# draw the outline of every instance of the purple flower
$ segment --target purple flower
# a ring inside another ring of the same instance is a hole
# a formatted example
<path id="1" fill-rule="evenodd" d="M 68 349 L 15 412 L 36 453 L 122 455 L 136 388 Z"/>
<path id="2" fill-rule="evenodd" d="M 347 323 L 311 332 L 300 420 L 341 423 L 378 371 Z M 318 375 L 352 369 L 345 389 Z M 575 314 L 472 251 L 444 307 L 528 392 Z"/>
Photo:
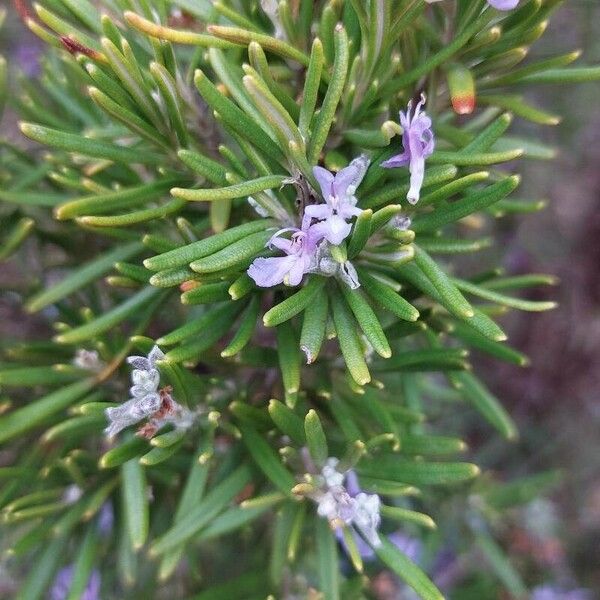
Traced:
<path id="1" fill-rule="evenodd" d="M 498 10 L 505 11 L 514 9 L 518 4 L 520 0 L 488 0 L 488 4 Z"/>
<path id="2" fill-rule="evenodd" d="M 97 528 L 102 537 L 107 537 L 111 534 L 114 524 L 114 512 L 112 504 L 110 500 L 103 504 L 99 512 L 97 522 Z"/>
<path id="3" fill-rule="evenodd" d="M 69 565 L 58 572 L 54 581 L 48 597 L 49 600 L 65 600 L 68 598 L 72 583 L 73 575 L 73 566 Z M 100 600 L 100 591 L 101 581 L 99 572 L 95 569 L 91 574 L 84 591 L 80 597 L 81 600 Z"/>
<path id="4" fill-rule="evenodd" d="M 261 257 L 255 259 L 248 269 L 248 274 L 259 287 L 271 287 L 283 283 L 292 286 L 298 285 L 301 281 L 304 274 L 308 272 L 314 267 L 315 255 L 318 243 L 323 238 L 310 223 L 311 219 L 305 216 L 301 229 L 295 228 L 285 228 L 278 231 L 272 236 L 267 245 L 271 247 L 275 247 L 285 252 L 286 256 L 265 258 Z M 280 237 L 285 232 L 293 232 L 290 239 Z"/>
<path id="5" fill-rule="evenodd" d="M 305 215 L 321 221 L 315 225 L 316 230 L 331 244 L 338 245 L 349 235 L 352 226 L 347 221 L 363 212 L 356 206 L 357 200 L 355 193 L 357 188 L 364 177 L 370 161 L 364 154 L 355 159 L 346 167 L 342 169 L 335 175 L 326 169 L 318 166 L 313 168 L 313 173 L 319 184 L 325 204 L 310 205 L 305 208 Z"/>
<path id="6" fill-rule="evenodd" d="M 160 374 L 156 367 L 158 361 L 164 358 L 163 352 L 155 345 L 147 356 L 131 356 L 127 358 L 127 362 L 134 367 L 131 376 L 132 385 L 130 389 L 131 399 L 119 406 L 107 408 L 105 412 L 110 425 L 104 430 L 108 437 L 113 437 L 123 429 L 151 415 L 160 408 L 161 400 L 158 390 L 160 379 Z"/>
<path id="7" fill-rule="evenodd" d="M 360 489 L 356 475 L 352 470 L 342 473 L 337 468 L 340 461 L 336 458 L 329 458 L 321 472 L 325 488 L 321 490 L 313 497 L 317 504 L 317 512 L 319 516 L 327 518 L 331 525 L 335 529 L 339 539 L 343 540 L 343 535 L 339 529 L 343 525 L 352 526 L 352 533 L 360 532 L 367 541 L 369 546 L 374 547 L 381 545 L 378 530 L 381 520 L 380 512 L 381 502 L 379 496 L 375 494 L 366 494 Z M 365 547 L 359 543 L 358 547 L 361 555 Z"/>
<path id="8" fill-rule="evenodd" d="M 506 11 L 514 9 L 518 4 L 520 0 L 487 0 L 488 4 L 497 10 Z M 426 2 L 431 3 L 441 1 L 439 0 L 426 0 Z"/>
<path id="9" fill-rule="evenodd" d="M 364 154 L 351 161 L 349 166 L 341 170 L 336 175 L 321 167 L 314 167 L 313 172 L 320 186 L 325 203 L 307 206 L 304 211 L 301 228 L 287 227 L 276 232 L 266 245 L 271 248 L 275 247 L 284 252 L 285 256 L 256 258 L 248 269 L 248 274 L 259 287 L 270 287 L 283 283 L 290 286 L 299 286 L 305 273 L 316 272 L 326 276 L 336 276 L 354 289 L 360 285 L 356 271 L 351 263 L 347 261 L 342 264 L 336 262 L 331 255 L 329 244 L 338 245 L 349 235 L 351 228 L 350 219 L 363 211 L 356 206 L 357 200 L 354 194 L 365 174 L 370 161 Z M 281 236 L 289 232 L 293 233 L 289 239 Z"/>
<path id="10" fill-rule="evenodd" d="M 412 114 L 412 99 L 408 104 L 406 113 L 400 111 L 400 123 L 403 129 L 402 140 L 404 151 L 381 164 L 384 168 L 393 168 L 409 166 L 410 174 L 410 188 L 406 198 L 411 204 L 415 204 L 419 199 L 424 177 L 425 159 L 432 154 L 434 147 L 434 137 L 431 127 L 431 120 L 421 108 L 426 101 L 423 95 Z"/>
<path id="11" fill-rule="evenodd" d="M 592 596 L 590 591 L 585 589 L 581 589 L 565 590 L 565 589 L 549 585 L 535 587 L 532 591 L 531 600 L 591 600 Z"/>

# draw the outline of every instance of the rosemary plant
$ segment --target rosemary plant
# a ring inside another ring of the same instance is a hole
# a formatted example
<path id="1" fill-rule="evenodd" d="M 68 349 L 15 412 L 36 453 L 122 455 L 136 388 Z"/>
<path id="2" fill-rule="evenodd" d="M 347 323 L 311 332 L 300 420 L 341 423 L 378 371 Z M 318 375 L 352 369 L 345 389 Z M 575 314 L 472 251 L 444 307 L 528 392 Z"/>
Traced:
<path id="1" fill-rule="evenodd" d="M 459 421 L 477 410 L 485 435 L 518 436 L 511 417 L 470 367 L 471 350 L 523 367 L 528 358 L 508 345 L 496 317 L 509 310 L 548 311 L 554 303 L 521 298 L 528 288 L 553 283 L 552 276 L 505 276 L 482 251 L 494 243 L 493 220 L 538 210 L 544 203 L 516 196 L 518 159 L 549 159 L 554 151 L 536 140 L 507 133 L 515 117 L 548 127 L 560 119 L 524 99 L 522 92 L 535 84 L 579 82 L 600 79 L 600 67 L 572 66 L 578 51 L 523 63 L 562 0 L 326 0 L 41 0 L 31 6 L 14 0 L 23 22 L 46 44 L 40 77 L 7 85 L 7 61 L 0 61 L 0 100 L 18 113 L 27 144 L 0 143 L 1 258 L 23 265 L 18 295 L 26 312 L 39 314 L 55 333 L 2 344 L 0 415 L 0 498 L 2 546 L 20 579 L 18 598 L 187 598 L 210 599 L 375 598 L 378 575 L 387 570 L 421 598 L 432 600 L 444 597 L 432 579 L 435 548 L 446 541 L 441 502 L 452 494 L 460 508 L 453 516 L 465 544 L 476 544 L 513 597 L 527 597 L 527 586 L 493 539 L 490 523 L 506 508 L 535 496 L 555 480 L 554 473 L 503 484 L 465 460 Z M 402 540 L 409 535 L 430 549 L 418 562 Z"/>

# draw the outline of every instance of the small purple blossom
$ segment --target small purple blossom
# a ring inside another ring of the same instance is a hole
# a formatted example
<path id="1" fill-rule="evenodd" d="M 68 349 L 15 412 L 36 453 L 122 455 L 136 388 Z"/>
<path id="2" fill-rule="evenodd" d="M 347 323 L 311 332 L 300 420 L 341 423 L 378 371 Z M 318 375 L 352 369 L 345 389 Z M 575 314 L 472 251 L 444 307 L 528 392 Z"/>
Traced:
<path id="1" fill-rule="evenodd" d="M 350 234 L 351 226 L 347 221 L 363 212 L 357 206 L 356 190 L 364 177 L 370 161 L 364 154 L 355 159 L 346 167 L 342 169 L 335 175 L 323 167 L 317 166 L 313 168 L 313 173 L 319 184 L 325 204 L 310 205 L 306 207 L 305 214 L 319 221 L 315 226 L 325 240 L 334 245 L 338 245 Z"/>
<path id="2" fill-rule="evenodd" d="M 255 259 L 248 269 L 248 274 L 259 287 L 270 287 L 283 283 L 290 286 L 296 286 L 300 283 L 305 273 L 309 272 L 315 265 L 315 255 L 318 243 L 322 238 L 312 225 L 310 227 L 310 218 L 305 217 L 302 224 L 302 228 L 287 228 L 277 231 L 271 238 L 267 244 L 270 248 L 275 247 L 285 252 L 286 256 L 276 257 L 260 257 Z M 286 232 L 292 232 L 291 239 L 280 237 Z"/>
<path id="3" fill-rule="evenodd" d="M 370 160 L 362 154 L 335 175 L 322 167 L 314 167 L 313 171 L 321 189 L 324 203 L 307 206 L 304 211 L 301 227 L 286 227 L 276 232 L 267 243 L 267 247 L 281 249 L 286 256 L 256 258 L 248 269 L 248 274 L 259 287 L 272 287 L 281 283 L 291 286 L 296 286 L 300 284 L 304 275 L 313 272 L 329 277 L 335 276 L 354 289 L 360 286 L 355 268 L 349 261 L 340 264 L 333 257 L 330 250 L 330 245 L 339 245 L 350 233 L 351 225 L 348 221 L 363 211 L 357 207 L 356 189 L 364 177 Z M 282 236 L 291 232 L 290 238 Z"/>
<path id="4" fill-rule="evenodd" d="M 519 0 L 487 0 L 488 4 L 494 8 L 501 11 L 506 11 L 511 10 L 517 7 Z M 426 0 L 430 4 L 441 0 Z"/>
<path id="5" fill-rule="evenodd" d="M 71 589 L 74 568 L 72 564 L 58 571 L 48 597 L 49 600 L 67 600 Z M 100 600 L 100 595 L 101 579 L 98 570 L 93 570 L 87 583 L 85 589 L 80 597 L 81 600 Z"/>
<path id="6" fill-rule="evenodd" d="M 319 516 L 327 518 L 331 526 L 335 528 L 339 538 L 341 526 L 352 526 L 352 533 L 360 532 L 372 548 L 381 545 L 378 530 L 381 520 L 380 512 L 381 502 L 378 494 L 367 494 L 360 489 L 356 475 L 352 470 L 342 473 L 337 468 L 339 460 L 335 458 L 329 458 L 321 472 L 324 485 L 313 497 L 317 504 L 317 512 Z M 362 553 L 361 544 L 358 549 Z"/>
<path id="7" fill-rule="evenodd" d="M 569 590 L 551 585 L 536 586 L 532 591 L 531 600 L 592 600 L 592 595 L 590 591 L 582 588 Z"/>
<path id="8" fill-rule="evenodd" d="M 114 523 L 114 512 L 113 507 L 111 501 L 106 501 L 102 506 L 99 512 L 97 520 L 97 528 L 102 537 L 108 537 L 111 533 L 113 529 Z"/>
<path id="9" fill-rule="evenodd" d="M 104 430 L 108 437 L 113 437 L 123 429 L 153 414 L 160 408 L 161 400 L 158 390 L 160 379 L 160 375 L 155 363 L 165 357 L 159 347 L 155 345 L 147 356 L 131 356 L 127 358 L 127 362 L 134 367 L 131 376 L 132 385 L 130 389 L 131 399 L 119 406 L 107 408 L 105 413 L 109 421 L 109 426 Z"/>
<path id="10" fill-rule="evenodd" d="M 517 7 L 519 0 L 488 0 L 488 4 L 498 10 L 505 11 L 511 10 Z"/>
<path id="11" fill-rule="evenodd" d="M 425 159 L 431 155 L 435 145 L 431 119 L 421 109 L 425 102 L 425 98 L 423 95 L 413 111 L 413 102 L 409 101 L 406 112 L 400 111 L 400 123 L 403 129 L 402 139 L 403 149 L 402 153 L 394 156 L 380 165 L 386 168 L 393 168 L 409 166 L 410 174 L 410 188 L 406 198 L 411 204 L 415 204 L 420 198 L 420 192 L 424 179 Z"/>

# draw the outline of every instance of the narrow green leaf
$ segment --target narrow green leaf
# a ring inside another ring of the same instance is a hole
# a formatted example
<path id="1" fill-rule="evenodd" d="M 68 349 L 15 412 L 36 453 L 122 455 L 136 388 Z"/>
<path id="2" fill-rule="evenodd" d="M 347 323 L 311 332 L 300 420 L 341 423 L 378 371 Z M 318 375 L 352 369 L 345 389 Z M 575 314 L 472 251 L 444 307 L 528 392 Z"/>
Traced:
<path id="1" fill-rule="evenodd" d="M 415 256 L 414 260 L 419 269 L 425 274 L 442 298 L 446 301 L 447 305 L 453 313 L 462 318 L 469 318 L 473 316 L 474 312 L 472 307 L 449 278 L 438 265 L 425 251 L 418 247 L 415 247 Z"/>
<path id="2" fill-rule="evenodd" d="M 190 31 L 183 31 L 169 28 L 146 19 L 131 11 L 125 11 L 123 14 L 128 23 L 136 29 L 150 36 L 158 39 L 165 40 L 180 44 L 193 45 L 204 47 L 231 48 L 233 44 L 213 36 Z"/>
<path id="3" fill-rule="evenodd" d="M 225 281 L 224 282 L 210 283 L 201 283 L 196 287 L 181 294 L 181 303 L 185 305 L 192 305 L 205 304 L 217 302 L 221 302 L 230 300 L 228 290 L 231 282 Z"/>
<path id="4" fill-rule="evenodd" d="M 182 100 L 180 96 L 176 82 L 173 77 L 165 67 L 157 62 L 150 63 L 150 71 L 160 91 L 161 96 L 163 99 L 172 125 L 176 133 L 180 145 L 184 147 L 188 145 L 188 133 L 183 112 Z"/>
<path id="5" fill-rule="evenodd" d="M 260 307 L 259 295 L 253 295 L 251 300 L 242 318 L 237 331 L 227 346 L 221 352 L 221 356 L 225 358 L 232 357 L 242 350 L 249 342 L 256 328 Z"/>
<path id="6" fill-rule="evenodd" d="M 100 469 L 111 469 L 120 466 L 126 462 L 142 455 L 148 449 L 148 444 L 146 440 L 138 437 L 132 437 L 119 445 L 107 451 L 98 462 Z"/>
<path id="7" fill-rule="evenodd" d="M 454 321 L 451 325 L 451 335 L 462 340 L 471 347 L 475 348 L 500 359 L 523 367 L 529 365 L 529 360 L 527 356 L 508 346 L 488 338 L 462 322 Z"/>
<path id="8" fill-rule="evenodd" d="M 72 575 L 69 593 L 65 600 L 80 600 L 85 591 L 91 575 L 98 550 L 98 534 L 94 523 L 87 530 L 83 541 L 78 549 Z"/>
<path id="9" fill-rule="evenodd" d="M 408 454 L 431 456 L 436 456 L 452 454 L 464 452 L 468 446 L 460 439 L 446 436 L 404 434 L 402 437 L 402 452 Z"/>
<path id="10" fill-rule="evenodd" d="M 312 44 L 310 60 L 306 74 L 302 99 L 299 117 L 299 129 L 303 136 L 307 139 L 318 96 L 319 88 L 324 61 L 323 46 L 319 38 L 315 38 Z"/>
<path id="11" fill-rule="evenodd" d="M 114 210 L 121 210 L 160 199 L 178 180 L 170 178 L 165 178 L 151 183 L 112 192 L 103 193 L 69 201 L 58 206 L 55 210 L 55 217 L 60 220 L 70 219 L 79 216 L 100 214 Z"/>
<path id="12" fill-rule="evenodd" d="M 469 367 L 465 359 L 468 354 L 467 350 L 457 349 L 428 349 L 426 350 L 419 350 L 397 353 L 387 361 L 373 365 L 372 370 L 380 372 L 411 371 L 463 370 Z"/>
<path id="13" fill-rule="evenodd" d="M 246 74 L 243 79 L 244 86 L 263 117 L 273 130 L 279 142 L 282 150 L 285 154 L 291 141 L 295 142 L 299 149 L 304 149 L 304 141 L 294 121 L 286 109 L 273 94 L 259 74 L 247 65 L 243 68 Z"/>
<path id="14" fill-rule="evenodd" d="M 357 472 L 368 477 L 382 478 L 418 486 L 425 485 L 447 485 L 456 484 L 471 480 L 481 472 L 476 465 L 468 463 L 442 463 L 410 461 L 391 454 L 382 455 L 373 458 L 364 458 L 357 467 Z"/>
<path id="15" fill-rule="evenodd" d="M 230 326 L 233 319 L 241 307 L 231 302 L 227 302 L 208 310 L 199 317 L 195 318 L 189 320 L 181 326 L 173 330 L 169 333 L 161 337 L 157 340 L 157 344 L 161 345 L 172 345 L 184 341 L 193 336 L 199 335 L 203 337 L 211 333 L 211 329 L 218 328 L 220 330 L 222 325 Z M 214 339 L 211 344 L 215 341 Z"/>
<path id="16" fill-rule="evenodd" d="M 528 591 L 517 570 L 511 563 L 502 549 L 489 534 L 481 531 L 475 534 L 475 543 L 486 561 L 506 588 L 507 591 L 515 598 L 523 598 L 528 595 Z"/>
<path id="17" fill-rule="evenodd" d="M 300 368 L 301 362 L 300 351 L 297 336 L 295 330 L 289 322 L 285 322 L 277 326 L 276 332 L 277 344 L 277 351 L 279 363 L 286 399 L 286 403 L 293 404 L 295 395 L 300 388 Z"/>
<path id="18" fill-rule="evenodd" d="M 454 373 L 451 378 L 459 383 L 460 389 L 475 409 L 479 411 L 488 422 L 493 426 L 507 439 L 512 440 L 518 438 L 518 432 L 515 424 L 509 415 L 500 403 L 480 381 L 473 375 L 469 373 Z"/>
<path id="19" fill-rule="evenodd" d="M 272 160 L 279 161 L 282 157 L 281 153 L 271 139 L 255 121 L 249 117 L 230 100 L 220 93 L 214 85 L 201 70 L 196 70 L 194 77 L 194 82 L 199 92 L 210 107 L 219 114 L 223 121 L 236 132 L 247 139 Z"/>
<path id="20" fill-rule="evenodd" d="M 313 276 L 308 279 L 306 284 L 298 291 L 267 311 L 263 318 L 264 325 L 268 327 L 273 327 L 289 320 L 307 308 L 317 293 L 322 290 L 326 282 L 325 277 Z"/>
<path id="21" fill-rule="evenodd" d="M 371 296 L 375 302 L 398 317 L 404 320 L 414 322 L 419 318 L 419 311 L 401 296 L 388 286 L 369 274 L 363 268 L 359 272 L 359 277 L 367 294 Z"/>
<path id="22" fill-rule="evenodd" d="M 527 84 L 535 83 L 552 84 L 569 84 L 596 81 L 600 79 L 600 65 L 593 67 L 572 67 L 565 69 L 549 69 L 537 73 L 531 74 L 521 78 L 520 82 Z"/>
<path id="23" fill-rule="evenodd" d="M 290 496 L 291 490 L 295 484 L 295 480 L 291 473 L 283 466 L 281 460 L 265 439 L 256 432 L 253 428 L 246 424 L 238 426 L 242 433 L 242 438 L 249 452 L 253 459 L 264 474 L 284 495 Z"/>
<path id="24" fill-rule="evenodd" d="M 501 305 L 525 311 L 543 311 L 555 309 L 557 304 L 551 301 L 533 301 L 507 296 L 461 279 L 453 278 L 453 281 L 457 287 L 463 291 Z"/>
<path id="25" fill-rule="evenodd" d="M 266 219 L 249 222 L 229 229 L 223 232 L 185 246 L 173 249 L 156 256 L 144 260 L 144 266 L 151 270 L 158 271 L 182 266 L 207 256 L 213 255 L 219 251 L 248 236 L 273 226 L 275 222 Z"/>
<path id="26" fill-rule="evenodd" d="M 185 165 L 212 183 L 219 186 L 223 186 L 227 184 L 226 175 L 226 169 L 219 163 L 199 153 L 183 149 L 178 151 L 177 155 Z"/>
<path id="27" fill-rule="evenodd" d="M 146 306 L 157 300 L 164 291 L 151 287 L 146 287 L 136 294 L 102 315 L 87 323 L 58 335 L 54 338 L 57 343 L 64 344 L 76 344 L 99 336 L 124 320 L 139 313 Z"/>
<path id="28" fill-rule="evenodd" d="M 43 598 L 50 586 L 55 572 L 59 566 L 63 554 L 66 541 L 63 537 L 57 537 L 41 548 L 41 552 L 37 557 L 35 563 L 35 569 L 31 569 L 25 581 L 20 584 L 16 599 L 19 600 L 39 600 Z"/>
<path id="29" fill-rule="evenodd" d="M 325 519 L 318 517 L 315 520 L 315 531 L 320 591 L 323 596 L 324 600 L 339 600 L 339 571 L 337 545 L 334 535 Z"/>
<path id="30" fill-rule="evenodd" d="M 314 362 L 317 358 L 325 337 L 329 306 L 328 297 L 325 291 L 321 289 L 312 297 L 312 301 L 308 304 L 304 312 L 304 316 L 300 338 L 300 348 L 305 355 L 307 364 Z"/>
<path id="31" fill-rule="evenodd" d="M 348 39 L 345 30 L 342 25 L 338 24 L 335 29 L 334 37 L 335 43 L 335 58 L 332 71 L 332 76 L 320 111 L 316 119 L 310 140 L 307 157 L 309 164 L 317 164 L 319 156 L 324 146 L 335 116 L 336 110 L 345 86 L 349 59 Z"/>
<path id="32" fill-rule="evenodd" d="M 86 379 L 66 386 L 43 397 L 30 402 L 26 405 L 0 417 L 0 443 L 5 442 L 38 426 L 57 413 L 64 410 L 94 387 L 94 380 Z"/>
<path id="33" fill-rule="evenodd" d="M 271 175 L 221 188 L 201 189 L 191 189 L 175 188 L 171 189 L 171 194 L 177 198 L 181 198 L 187 201 L 218 201 L 249 196 L 261 191 L 282 186 L 287 178 L 281 175 Z"/>
<path id="34" fill-rule="evenodd" d="M 338 286 L 365 336 L 375 351 L 384 358 L 389 358 L 392 352 L 382 327 L 375 313 L 362 294 L 360 290 L 353 290 L 343 283 Z"/>
<path id="35" fill-rule="evenodd" d="M 132 147 L 125 147 L 84 137 L 31 123 L 20 122 L 19 126 L 23 134 L 27 137 L 42 144 L 58 148 L 67 151 L 95 158 L 100 158 L 124 164 L 159 164 L 163 161 L 164 157 L 146 150 L 142 151 Z"/>
<path id="36" fill-rule="evenodd" d="M 431 155 L 427 160 L 432 164 L 453 164 L 459 166 L 484 166 L 497 164 L 514 160 L 522 156 L 524 151 L 521 149 L 517 149 L 500 152 L 482 153 L 478 154 L 469 152 L 468 154 L 460 152 L 438 151 Z"/>
<path id="37" fill-rule="evenodd" d="M 183 438 L 179 442 L 167 447 L 157 447 L 153 448 L 141 457 L 139 459 L 139 463 L 142 467 L 153 466 L 157 465 L 167 460 L 179 450 L 183 443 Z"/>
<path id="38" fill-rule="evenodd" d="M 424 600 L 444 600 L 444 597 L 423 571 L 417 566 L 391 542 L 387 538 L 383 537 L 381 546 L 374 548 L 379 558 L 403 580 Z"/>
<path id="39" fill-rule="evenodd" d="M 169 145 L 166 139 L 148 122 L 123 106 L 95 87 L 88 87 L 88 93 L 94 102 L 109 115 L 143 138 L 158 146 L 164 151 L 169 151 Z"/>
<path id="40" fill-rule="evenodd" d="M 231 268 L 242 268 L 247 267 L 248 263 L 260 252 L 264 249 L 268 241 L 272 236 L 273 232 L 269 230 L 251 234 L 206 257 L 197 259 L 190 263 L 190 267 L 197 273 L 212 273 Z"/>
<path id="41" fill-rule="evenodd" d="M 382 506 L 381 509 L 381 515 L 384 517 L 395 521 L 415 523 L 428 529 L 435 529 L 436 525 L 433 519 L 429 515 L 400 507 Z"/>
<path id="42" fill-rule="evenodd" d="M 454 222 L 473 213 L 487 208 L 508 195 L 519 185 L 520 179 L 518 176 L 510 176 L 490 186 L 479 192 L 466 195 L 464 198 L 446 206 L 441 206 L 431 213 L 422 215 L 417 215 L 414 220 L 411 228 L 418 233 L 430 231 L 440 228 L 447 224 Z"/>
<path id="43" fill-rule="evenodd" d="M 371 378 L 365 359 L 363 349 L 356 330 L 356 323 L 350 310 L 341 296 L 339 290 L 331 289 L 331 301 L 334 321 L 342 354 L 352 377 L 357 384 L 362 386 L 370 382 Z"/>
<path id="44" fill-rule="evenodd" d="M 263 48 L 280 56 L 294 60 L 307 67 L 309 63 L 308 56 L 291 45 L 283 41 L 261 33 L 238 28 L 213 25 L 209 25 L 207 29 L 209 33 L 217 37 L 239 45 L 247 46 L 252 42 L 256 42 Z"/>
<path id="45" fill-rule="evenodd" d="M 136 459 L 125 462 L 121 467 L 121 484 L 124 502 L 126 524 L 129 535 L 130 542 L 134 550 L 139 550 L 144 544 L 148 535 L 149 521 L 148 492 L 144 469 Z"/>
<path id="46" fill-rule="evenodd" d="M 75 218 L 78 223 L 95 227 L 121 227 L 128 226 L 149 221 L 156 221 L 169 215 L 180 211 L 186 204 L 184 200 L 178 199 L 174 199 L 158 207 L 144 209 L 121 215 L 103 216 L 88 216 L 86 215 Z"/>
<path id="47" fill-rule="evenodd" d="M 353 259 L 358 255 L 365 246 L 371 234 L 373 212 L 370 208 L 362 211 L 355 221 L 353 231 L 348 244 L 348 259 Z"/>
<path id="48" fill-rule="evenodd" d="M 303 422 L 301 418 L 288 407 L 284 404 L 274 399 L 271 399 L 268 407 L 269 413 L 274 423 L 284 434 L 289 436 L 295 443 L 302 445 L 306 445 L 306 436 Z"/>
<path id="49" fill-rule="evenodd" d="M 321 421 L 316 411 L 312 409 L 307 414 L 304 421 L 304 427 L 307 445 L 312 458 L 319 467 L 324 465 L 329 455 L 328 445 Z"/>
<path id="50" fill-rule="evenodd" d="M 163 554 L 167 551 L 186 542 L 197 534 L 201 529 L 215 519 L 251 479 L 251 470 L 246 466 L 240 466 L 214 487 L 206 495 L 202 500 L 193 507 L 165 533 L 156 540 L 151 548 L 151 555 L 158 555 Z M 265 443 L 258 435 L 261 442 Z"/>

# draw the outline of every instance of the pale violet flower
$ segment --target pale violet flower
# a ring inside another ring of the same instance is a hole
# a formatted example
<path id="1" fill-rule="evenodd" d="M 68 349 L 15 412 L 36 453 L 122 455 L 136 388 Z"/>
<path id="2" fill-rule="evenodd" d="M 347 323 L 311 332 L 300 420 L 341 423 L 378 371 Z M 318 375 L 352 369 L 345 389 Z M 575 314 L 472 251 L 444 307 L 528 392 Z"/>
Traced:
<path id="1" fill-rule="evenodd" d="M 131 365 L 135 369 L 147 371 L 156 368 L 156 362 L 164 358 L 164 354 L 156 344 L 151 350 L 147 357 L 141 356 L 131 356 L 127 358 L 127 363 Z"/>
<path id="2" fill-rule="evenodd" d="M 130 389 L 130 393 L 133 398 L 142 398 L 149 394 L 157 392 L 160 380 L 160 375 L 157 369 L 141 370 L 143 369 L 136 369 L 131 373 L 132 385 Z"/>
<path id="3" fill-rule="evenodd" d="M 327 459 L 325 466 L 322 469 L 321 474 L 325 481 L 326 486 L 332 488 L 330 487 L 342 486 L 345 478 L 344 474 L 338 471 L 337 467 L 339 463 L 339 459 L 332 457 Z"/>
<path id="4" fill-rule="evenodd" d="M 349 235 L 352 226 L 347 221 L 363 212 L 356 206 L 357 200 L 355 193 L 357 188 L 363 179 L 369 164 L 369 160 L 364 154 L 355 159 L 347 166 L 335 174 L 319 166 L 313 167 L 313 173 L 319 184 L 325 204 L 308 205 L 305 209 L 305 214 L 319 221 L 315 226 L 325 239 L 331 244 L 338 245 Z"/>
<path id="5" fill-rule="evenodd" d="M 544 585 L 533 588 L 531 595 L 531 600 L 592 600 L 592 594 L 590 590 L 582 589 L 573 589 L 569 590 L 551 585 Z"/>
<path id="6" fill-rule="evenodd" d="M 110 500 L 103 504 L 99 512 L 97 522 L 97 529 L 102 537 L 108 537 L 111 533 L 113 529 L 114 525 L 114 512 L 112 504 Z"/>
<path id="7" fill-rule="evenodd" d="M 315 265 L 315 254 L 318 244 L 322 238 L 310 223 L 310 218 L 304 217 L 301 229 L 295 228 L 287 228 L 277 231 L 271 238 L 267 244 L 271 248 L 275 247 L 285 252 L 286 256 L 274 257 L 260 257 L 255 259 L 248 269 L 248 274 L 259 287 L 272 287 L 281 283 L 291 286 L 299 285 L 304 275 L 313 269 Z M 281 237 L 286 232 L 292 232 L 290 239 Z"/>
<path id="8" fill-rule="evenodd" d="M 127 358 L 127 362 L 134 367 L 131 376 L 132 385 L 130 389 L 131 399 L 119 406 L 106 409 L 106 415 L 110 423 L 104 432 L 111 438 L 125 428 L 136 423 L 158 411 L 161 406 L 161 399 L 158 389 L 160 382 L 160 374 L 156 366 L 156 362 L 164 357 L 163 352 L 155 345 L 147 356 L 131 356 Z"/>
<path id="9" fill-rule="evenodd" d="M 507 11 L 516 8 L 519 3 L 519 0 L 487 0 L 488 4 L 494 8 L 501 11 Z M 426 2 L 431 3 L 437 2 L 442 0 L 426 0 Z"/>
<path id="10" fill-rule="evenodd" d="M 329 458 L 322 469 L 321 474 L 323 486 L 311 496 L 317 504 L 317 512 L 319 516 L 327 519 L 332 527 L 338 531 L 343 525 L 350 526 L 361 533 L 371 546 L 378 547 L 381 543 L 378 530 L 381 521 L 380 511 L 382 502 L 377 494 L 367 494 L 360 489 L 355 473 L 351 470 L 343 473 L 338 470 L 339 461 L 335 458 Z"/>
<path id="11" fill-rule="evenodd" d="M 361 491 L 355 498 L 353 524 L 362 534 L 372 546 L 378 546 L 381 542 L 378 533 L 378 529 L 381 522 L 381 518 L 380 514 L 381 504 L 380 497 L 376 494 L 367 494 Z"/>
<path id="12" fill-rule="evenodd" d="M 425 159 L 431 155 L 435 145 L 431 119 L 421 110 L 425 102 L 424 95 L 413 110 L 413 101 L 409 101 L 406 112 L 400 111 L 400 123 L 403 129 L 402 140 L 403 152 L 382 163 L 384 168 L 394 168 L 408 166 L 410 173 L 410 188 L 407 195 L 407 199 L 413 205 L 420 199 L 420 191 L 424 180 L 425 164 Z"/>
<path id="13" fill-rule="evenodd" d="M 48 596 L 49 600 L 66 600 L 69 596 L 72 584 L 74 571 L 73 565 L 69 565 L 58 572 L 53 583 Z M 85 588 L 79 600 L 100 600 L 100 594 L 101 580 L 99 571 L 94 569 L 90 575 Z"/>
<path id="14" fill-rule="evenodd" d="M 103 360 L 102 362 L 97 351 L 91 351 L 84 349 L 78 349 L 73 360 L 73 365 L 79 368 L 95 372 L 101 371 L 104 366 Z"/>
<path id="15" fill-rule="evenodd" d="M 511 10 L 517 7 L 519 0 L 487 0 L 489 5 L 499 10 L 504 11 Z"/>
<path id="16" fill-rule="evenodd" d="M 105 432 L 108 437 L 113 437 L 125 428 L 135 424 L 145 418 L 149 417 L 160 409 L 161 403 L 160 395 L 157 393 L 153 393 L 141 398 L 133 398 L 119 406 L 106 408 L 106 415 L 110 423 Z"/>
<path id="17" fill-rule="evenodd" d="M 272 287 L 281 283 L 290 286 L 298 286 L 306 273 L 313 273 L 337 277 L 353 289 L 360 286 L 355 267 L 348 261 L 339 264 L 332 256 L 329 245 L 339 245 L 351 232 L 351 224 L 347 221 L 363 211 L 357 207 L 356 189 L 364 177 L 370 161 L 365 155 L 361 155 L 335 175 L 322 167 L 314 167 L 313 172 L 321 188 L 324 203 L 307 205 L 304 210 L 301 227 L 286 227 L 276 232 L 266 244 L 270 248 L 276 248 L 284 252 L 285 256 L 256 258 L 247 270 L 248 274 L 259 287 Z M 291 233 L 290 237 L 283 237 L 286 233 Z"/>
<path id="18" fill-rule="evenodd" d="M 67 487 L 63 493 L 62 500 L 66 503 L 70 505 L 75 503 L 82 497 L 83 493 L 82 489 L 76 484 L 72 484 Z"/>

